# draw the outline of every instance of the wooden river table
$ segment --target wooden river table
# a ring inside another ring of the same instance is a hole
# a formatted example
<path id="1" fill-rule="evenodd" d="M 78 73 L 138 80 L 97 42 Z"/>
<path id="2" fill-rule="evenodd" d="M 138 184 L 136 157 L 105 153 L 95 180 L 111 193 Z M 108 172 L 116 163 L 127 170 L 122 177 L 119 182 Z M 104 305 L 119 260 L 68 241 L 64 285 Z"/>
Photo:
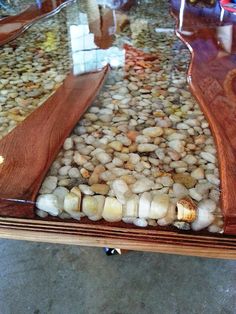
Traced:
<path id="1" fill-rule="evenodd" d="M 105 247 L 118 247 L 124 249 L 221 258 L 236 259 L 236 156 L 235 145 L 236 127 L 234 115 L 236 96 L 235 80 L 236 76 L 235 15 L 223 10 L 217 2 L 211 7 L 203 4 L 194 6 L 183 0 L 172 0 L 170 4 L 170 12 L 176 20 L 176 35 L 187 45 L 191 52 L 192 58 L 188 73 L 188 80 L 192 92 L 198 101 L 211 127 L 217 146 L 221 177 L 221 203 L 224 219 L 224 234 L 212 234 L 206 231 L 199 232 L 185 231 L 167 227 L 156 227 L 140 228 L 128 225 L 122 222 L 113 224 L 102 221 L 95 223 L 85 218 L 80 223 L 73 220 L 62 220 L 54 217 L 40 218 L 35 216 L 34 209 L 34 202 L 44 177 L 66 138 L 77 121 L 97 94 L 109 69 L 108 65 L 77 77 L 72 71 L 66 78 L 65 81 L 50 98 L 0 141 L 0 237 L 12 239 Z M 4 47 L 8 42 L 14 50 L 14 40 L 23 36 L 25 31 L 30 32 L 30 27 L 37 24 L 41 20 L 55 15 L 75 1 L 51 0 L 44 0 L 40 6 L 33 4 L 18 15 L 6 17 L 0 20 L 0 45 Z M 102 28 L 106 23 L 105 19 L 100 31 L 105 34 L 100 42 L 101 48 L 109 45 L 110 38 Z M 124 12 L 134 5 L 136 1 L 129 1 L 119 8 Z M 65 103 L 71 106 L 71 114 L 66 115 L 62 108 Z M 25 144 L 29 143 L 33 138 L 32 147 L 25 149 Z M 91 29 L 96 29 L 95 18 L 90 25 Z M 61 132 L 55 132 L 61 126 Z"/>

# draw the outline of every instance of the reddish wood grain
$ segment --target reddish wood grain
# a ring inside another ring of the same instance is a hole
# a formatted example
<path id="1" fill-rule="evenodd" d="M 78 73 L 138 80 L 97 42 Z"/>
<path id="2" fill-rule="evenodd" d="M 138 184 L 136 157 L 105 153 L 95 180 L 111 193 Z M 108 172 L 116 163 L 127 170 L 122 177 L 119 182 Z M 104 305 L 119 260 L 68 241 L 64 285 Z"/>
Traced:
<path id="1" fill-rule="evenodd" d="M 10 16 L 0 20 L 0 46 L 5 44 L 13 40 L 24 32 L 28 28 L 33 24 L 39 20 L 57 13 L 66 5 L 75 0 L 44 0 L 40 8 L 35 4 L 32 5 L 23 12 L 19 14 L 14 16 Z"/>
<path id="2" fill-rule="evenodd" d="M 0 165 L 0 215 L 12 217 L 33 217 L 33 202 L 24 203 L 20 200 L 34 201 L 44 177 L 59 151 L 65 139 L 71 131 L 78 120 L 92 102 L 103 82 L 110 67 L 106 66 L 102 71 L 86 74 L 76 77 L 71 73 L 64 82 L 52 96 L 40 107 L 36 110 L 11 132 L 0 141 L 0 155 L 3 161 Z"/>
<path id="3" fill-rule="evenodd" d="M 227 15 L 227 24 L 219 23 L 220 11 L 220 7 L 216 6 L 211 10 L 202 8 L 198 9 L 185 4 L 182 15 L 180 11 L 180 1 L 172 0 L 172 7 L 173 13 L 177 19 L 178 23 L 178 27 L 177 34 L 190 49 L 192 56 L 191 64 L 189 68 L 188 74 L 190 86 L 202 109 L 209 123 L 216 142 L 220 167 L 221 181 L 221 206 L 224 216 L 224 232 L 230 234 L 236 234 L 236 133 L 236 91 L 235 87 L 236 75 L 235 71 L 236 67 L 235 50 L 236 45 L 235 34 L 236 29 L 235 18 Z"/>

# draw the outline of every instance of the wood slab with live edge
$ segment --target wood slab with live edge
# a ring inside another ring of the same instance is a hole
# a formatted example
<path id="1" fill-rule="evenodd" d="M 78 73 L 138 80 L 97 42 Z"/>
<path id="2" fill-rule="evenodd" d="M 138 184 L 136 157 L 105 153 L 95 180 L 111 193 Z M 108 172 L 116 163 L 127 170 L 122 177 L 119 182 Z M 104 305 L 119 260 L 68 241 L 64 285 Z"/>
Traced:
<path id="1" fill-rule="evenodd" d="M 26 30 L 33 24 L 43 18 L 51 16 L 57 13 L 66 5 L 70 3 L 74 2 L 74 0 L 46 0 L 42 2 L 40 8 L 36 4 L 32 4 L 29 8 L 17 15 L 4 18 L 0 21 L 0 46 L 1 46 L 13 40 L 20 35 Z"/>
<path id="2" fill-rule="evenodd" d="M 103 83 L 110 66 L 105 66 L 101 71 L 75 76 L 71 74 L 66 78 L 64 82 L 48 100 L 31 114 L 17 127 L 0 141 L 0 154 L 1 158 L 0 171 L 0 215 L 11 217 L 34 217 L 34 201 L 43 180 L 50 166 L 56 157 L 65 139 L 69 134 L 81 116 L 92 102 Z"/>
<path id="3" fill-rule="evenodd" d="M 179 0 L 172 0 L 172 12 L 177 20 L 177 34 L 182 41 L 188 46 L 192 55 L 191 62 L 188 73 L 188 79 L 192 92 L 196 98 L 210 125 L 216 143 L 220 170 L 221 184 L 221 207 L 224 217 L 224 233 L 236 235 L 236 87 L 236 61 L 235 57 L 236 47 L 236 19 L 234 15 L 228 13 L 222 18 L 220 5 L 217 2 L 213 8 L 201 7 L 195 7 Z"/>

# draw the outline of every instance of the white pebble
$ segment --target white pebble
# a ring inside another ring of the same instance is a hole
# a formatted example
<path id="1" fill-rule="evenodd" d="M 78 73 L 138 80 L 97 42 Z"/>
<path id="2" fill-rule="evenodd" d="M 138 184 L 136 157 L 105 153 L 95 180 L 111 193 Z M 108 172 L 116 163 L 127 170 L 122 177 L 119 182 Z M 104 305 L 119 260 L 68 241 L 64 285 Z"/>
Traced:
<path id="1" fill-rule="evenodd" d="M 112 181 L 116 179 L 115 173 L 114 175 L 111 171 L 105 171 L 103 172 L 99 175 L 99 176 L 101 180 L 106 181 Z"/>
<path id="2" fill-rule="evenodd" d="M 184 160 L 187 164 L 192 165 L 196 164 L 197 160 L 197 158 L 195 156 L 191 155 L 187 155 L 183 158 L 183 162 Z"/>
<path id="3" fill-rule="evenodd" d="M 104 164 L 108 163 L 112 161 L 112 159 L 110 155 L 104 152 L 101 152 L 97 154 L 96 155 L 97 160 L 103 164 Z"/>
<path id="4" fill-rule="evenodd" d="M 53 195 L 55 195 L 57 197 L 59 206 L 61 210 L 64 208 L 64 200 L 65 196 L 69 193 L 69 190 L 67 188 L 60 186 L 62 187 L 58 187 L 53 191 Z"/>
<path id="5" fill-rule="evenodd" d="M 72 178 L 79 178 L 81 176 L 79 170 L 77 168 L 73 167 L 68 171 L 68 175 Z"/>
<path id="6" fill-rule="evenodd" d="M 178 198 L 182 198 L 189 195 L 187 194 L 189 193 L 187 188 L 183 185 L 179 183 L 174 183 L 173 186 L 173 192 L 175 197 Z"/>
<path id="7" fill-rule="evenodd" d="M 216 157 L 210 153 L 206 152 L 201 152 L 200 155 L 202 158 L 209 162 L 214 163 L 216 162 Z"/>
<path id="8" fill-rule="evenodd" d="M 79 187 L 79 188 L 83 194 L 89 195 L 93 195 L 94 193 L 89 186 L 84 184 L 80 184 Z"/>
<path id="9" fill-rule="evenodd" d="M 115 179 L 112 184 L 112 188 L 117 198 L 122 204 L 126 204 L 127 198 L 130 197 L 131 193 L 131 191 L 126 182 L 121 179 Z"/>
<path id="10" fill-rule="evenodd" d="M 62 176 L 66 176 L 71 168 L 71 166 L 67 165 L 69 166 L 64 166 L 59 169 L 58 174 Z"/>
<path id="11" fill-rule="evenodd" d="M 129 156 L 129 162 L 133 164 L 134 165 L 136 165 L 140 160 L 140 156 L 139 155 L 134 153 L 130 153 Z"/>
<path id="12" fill-rule="evenodd" d="M 220 183 L 220 181 L 215 175 L 211 174 L 207 174 L 206 177 L 207 180 L 211 183 L 215 185 L 219 185 Z"/>
<path id="13" fill-rule="evenodd" d="M 201 201 L 198 204 L 198 208 L 200 208 L 206 210 L 207 210 L 212 213 L 215 212 L 217 205 L 213 200 L 209 199 L 205 199 Z"/>
<path id="14" fill-rule="evenodd" d="M 193 188 L 189 189 L 189 194 L 193 199 L 197 201 L 201 201 L 203 197 L 202 194 L 198 193 L 199 192 L 195 189 L 197 188 Z"/>
<path id="15" fill-rule="evenodd" d="M 172 223 L 173 223 L 176 218 L 176 204 L 172 203 L 170 203 L 169 206 L 168 211 L 165 217 L 158 219 L 157 224 L 158 222 L 158 225 L 162 226 L 166 226 L 171 224 Z"/>
<path id="16" fill-rule="evenodd" d="M 147 192 L 144 192 L 141 196 L 139 202 L 139 209 L 138 216 L 141 218 L 148 218 L 149 216 L 150 209 L 151 205 L 152 197 L 151 193 Z"/>
<path id="17" fill-rule="evenodd" d="M 39 195 L 36 201 L 36 206 L 37 208 L 47 212 L 51 215 L 54 216 L 58 216 L 61 211 L 58 200 L 56 196 L 57 195 L 49 194 Z"/>
<path id="18" fill-rule="evenodd" d="M 171 178 L 170 176 L 162 176 L 158 178 L 157 178 L 156 182 L 162 184 L 164 186 L 168 187 L 172 186 L 174 182 Z"/>
<path id="19" fill-rule="evenodd" d="M 154 185 L 154 182 L 151 180 L 147 178 L 143 178 L 138 180 L 132 185 L 131 189 L 133 193 L 141 193 L 151 190 L 153 185 Z"/>
<path id="20" fill-rule="evenodd" d="M 42 187 L 47 189 L 48 191 L 48 193 L 50 193 L 56 188 L 58 179 L 56 178 L 58 177 L 52 176 L 48 176 L 48 178 L 47 176 L 42 184 Z"/>
<path id="21" fill-rule="evenodd" d="M 69 150 L 73 148 L 73 142 L 72 138 L 67 138 L 64 143 L 63 147 L 65 150 Z"/>
<path id="22" fill-rule="evenodd" d="M 135 220 L 134 218 L 133 224 L 139 227 L 147 227 L 148 225 L 147 219 L 146 221 L 144 218 L 136 218 Z"/>
<path id="23" fill-rule="evenodd" d="M 180 140 L 170 140 L 172 141 L 168 142 L 168 146 L 173 149 L 177 151 L 178 153 L 182 153 L 184 152 L 184 148 L 185 142 L 184 142 Z"/>
<path id="24" fill-rule="evenodd" d="M 211 213 L 206 209 L 198 208 L 197 212 L 197 216 L 196 220 L 191 224 L 192 228 L 194 231 L 198 231 L 203 229 L 209 226 L 214 220 L 214 215 Z"/>
<path id="25" fill-rule="evenodd" d="M 139 199 L 138 195 L 131 195 L 133 196 L 129 197 L 123 207 L 123 217 L 135 217 L 135 219 L 138 215 L 138 211 Z"/>

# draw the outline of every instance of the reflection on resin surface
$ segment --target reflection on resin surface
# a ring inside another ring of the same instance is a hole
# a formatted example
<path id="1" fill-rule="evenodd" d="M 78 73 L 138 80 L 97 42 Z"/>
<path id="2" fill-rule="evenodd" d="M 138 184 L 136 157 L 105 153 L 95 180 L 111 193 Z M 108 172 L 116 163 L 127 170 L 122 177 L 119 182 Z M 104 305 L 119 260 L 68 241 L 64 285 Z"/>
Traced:
<path id="1" fill-rule="evenodd" d="M 66 140 L 62 149 L 52 165 L 39 191 L 40 195 L 37 199 L 38 215 L 45 218 L 49 214 L 63 219 L 87 217 L 94 222 L 103 218 L 109 222 L 123 221 L 140 227 L 173 225 L 178 228 L 187 230 L 192 229 L 197 231 L 206 228 L 213 232 L 220 232 L 222 228 L 222 218 L 219 206 L 219 175 L 215 144 L 207 122 L 198 105 L 189 92 L 186 80 L 187 69 L 190 58 L 188 50 L 176 37 L 173 30 L 174 21 L 169 15 L 167 2 L 145 1 L 136 5 L 130 11 L 115 10 L 111 7 L 92 1 L 82 2 L 78 1 L 62 9 L 60 13 L 45 21 L 34 25 L 27 33 L 10 44 L 3 46 L 1 60 L 5 65 L 3 75 L 3 85 L 1 118 L 5 125 L 1 130 L 3 136 L 29 113 L 62 84 L 67 73 L 71 70 L 74 76 L 99 69 L 107 63 L 111 65 L 110 73 L 102 91 Z M 9 70 L 9 62 L 13 62 L 12 67 L 15 80 Z M 14 95 L 11 95 L 12 86 L 16 86 Z M 218 31 L 218 38 L 222 37 L 222 31 Z M 231 49 L 227 41 L 225 49 Z M 39 89 L 42 93 L 37 95 Z"/>

